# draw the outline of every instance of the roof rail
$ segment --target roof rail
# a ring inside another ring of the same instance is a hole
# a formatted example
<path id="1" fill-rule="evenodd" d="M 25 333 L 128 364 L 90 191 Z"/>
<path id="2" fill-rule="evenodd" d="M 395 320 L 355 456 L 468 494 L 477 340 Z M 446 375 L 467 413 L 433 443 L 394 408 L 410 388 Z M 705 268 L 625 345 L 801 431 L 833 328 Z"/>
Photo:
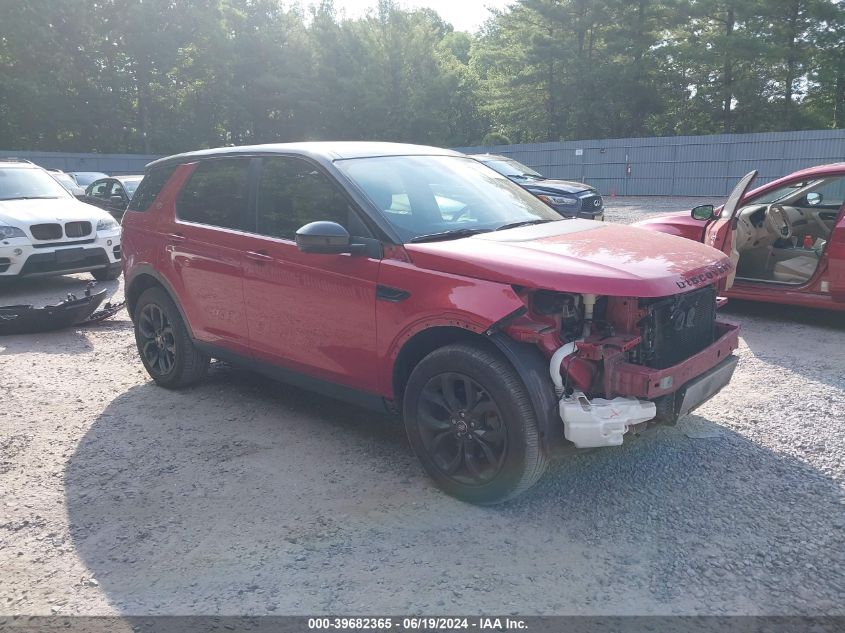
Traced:
<path id="1" fill-rule="evenodd" d="M 26 159 L 15 157 L 0 157 L 0 162 L 17 162 L 31 164 L 35 164 L 31 161 Z"/>

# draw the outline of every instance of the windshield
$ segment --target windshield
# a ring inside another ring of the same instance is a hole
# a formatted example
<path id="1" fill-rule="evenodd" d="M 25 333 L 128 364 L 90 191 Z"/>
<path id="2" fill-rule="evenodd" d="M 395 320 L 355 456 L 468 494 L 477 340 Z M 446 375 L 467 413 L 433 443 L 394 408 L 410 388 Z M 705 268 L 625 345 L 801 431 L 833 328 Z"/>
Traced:
<path id="1" fill-rule="evenodd" d="M 51 173 L 52 177 L 56 179 L 66 190 L 72 193 L 78 186 L 77 184 L 69 174 L 63 173 Z"/>
<path id="2" fill-rule="evenodd" d="M 784 199 L 791 196 L 807 186 L 814 186 L 822 181 L 815 180 L 813 181 L 807 181 L 797 182 L 777 188 L 762 195 L 752 200 L 753 204 L 771 204 L 779 202 Z"/>
<path id="3" fill-rule="evenodd" d="M 556 212 L 510 180 L 470 158 L 454 156 L 388 156 L 335 161 L 338 168 L 360 187 L 379 209 L 404 241 L 447 233 L 442 237 L 447 240 L 451 231 L 455 236 L 493 230 L 511 224 L 563 220 Z"/>
<path id="4" fill-rule="evenodd" d="M 2 168 L 0 172 L 0 200 L 32 199 L 45 198 L 59 198 L 69 196 L 68 191 L 62 186 L 48 173 L 39 169 L 21 168 Z"/>
<path id="5" fill-rule="evenodd" d="M 73 175 L 80 187 L 86 187 L 92 183 L 97 179 L 107 177 L 107 174 L 99 172 L 74 172 Z"/>
<path id="6" fill-rule="evenodd" d="M 484 160 L 483 163 L 489 167 L 495 170 L 499 173 L 506 176 L 519 179 L 545 179 L 542 175 L 526 166 L 512 159 L 503 159 L 498 159 Z"/>

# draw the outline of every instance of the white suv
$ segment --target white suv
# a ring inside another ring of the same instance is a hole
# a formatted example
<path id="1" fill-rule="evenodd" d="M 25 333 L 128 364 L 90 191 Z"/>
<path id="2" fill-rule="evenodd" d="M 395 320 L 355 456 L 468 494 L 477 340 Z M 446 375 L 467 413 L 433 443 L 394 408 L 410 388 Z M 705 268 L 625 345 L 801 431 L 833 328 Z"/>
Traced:
<path id="1" fill-rule="evenodd" d="M 96 280 L 116 279 L 121 273 L 121 227 L 108 212 L 79 201 L 63 187 L 45 170 L 33 164 L 22 161 L 0 160 L 0 279 L 57 275 L 90 271 Z"/>

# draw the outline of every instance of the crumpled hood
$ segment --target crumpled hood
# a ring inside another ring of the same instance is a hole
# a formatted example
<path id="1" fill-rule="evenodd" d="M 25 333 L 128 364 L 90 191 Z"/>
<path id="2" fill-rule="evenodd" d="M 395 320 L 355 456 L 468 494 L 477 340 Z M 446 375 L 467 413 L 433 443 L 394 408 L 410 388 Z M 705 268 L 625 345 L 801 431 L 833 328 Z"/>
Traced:
<path id="1" fill-rule="evenodd" d="M 682 238 L 628 226 L 575 219 L 482 234 L 458 240 L 405 245 L 416 266 L 448 273 L 525 287 L 614 296 L 659 297 L 672 295 L 708 285 L 726 276 L 734 268 L 729 258 L 716 249 Z"/>
<path id="2" fill-rule="evenodd" d="M 99 220 L 112 217 L 107 212 L 92 205 L 85 204 L 71 197 L 54 199 L 12 200 L 0 201 L 0 223 L 13 226 L 37 223 L 45 223 L 75 221 L 91 221 L 95 223 Z"/>
<path id="3" fill-rule="evenodd" d="M 520 182 L 519 184 L 531 191 L 536 191 L 540 193 L 559 194 L 571 194 L 578 193 L 590 190 L 591 187 L 583 183 L 562 180 L 544 179 L 546 180 Z"/>

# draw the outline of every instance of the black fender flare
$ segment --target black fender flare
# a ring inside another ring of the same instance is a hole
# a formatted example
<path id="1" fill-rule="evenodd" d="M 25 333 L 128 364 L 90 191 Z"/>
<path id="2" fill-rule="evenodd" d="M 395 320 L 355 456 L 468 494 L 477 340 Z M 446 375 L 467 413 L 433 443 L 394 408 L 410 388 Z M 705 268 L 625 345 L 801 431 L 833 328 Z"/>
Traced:
<path id="1" fill-rule="evenodd" d="M 179 313 L 191 339 L 195 339 L 191 325 L 184 312 L 176 293 L 168 280 L 149 264 L 139 264 L 133 267 L 131 277 L 125 275 L 125 292 L 128 293 L 134 282 L 139 276 L 144 275 L 152 277 L 167 292 L 174 303 Z M 134 321 L 134 315 L 127 309 L 129 313 L 130 319 Z"/>
<path id="2" fill-rule="evenodd" d="M 553 383 L 549 373 L 549 362 L 536 346 L 526 343 L 515 341 L 502 332 L 498 331 L 491 334 L 488 338 L 516 369 L 526 387 L 534 409 L 545 452 L 551 456 L 569 443 L 565 438 L 563 424 L 558 411 L 558 401 Z"/>

